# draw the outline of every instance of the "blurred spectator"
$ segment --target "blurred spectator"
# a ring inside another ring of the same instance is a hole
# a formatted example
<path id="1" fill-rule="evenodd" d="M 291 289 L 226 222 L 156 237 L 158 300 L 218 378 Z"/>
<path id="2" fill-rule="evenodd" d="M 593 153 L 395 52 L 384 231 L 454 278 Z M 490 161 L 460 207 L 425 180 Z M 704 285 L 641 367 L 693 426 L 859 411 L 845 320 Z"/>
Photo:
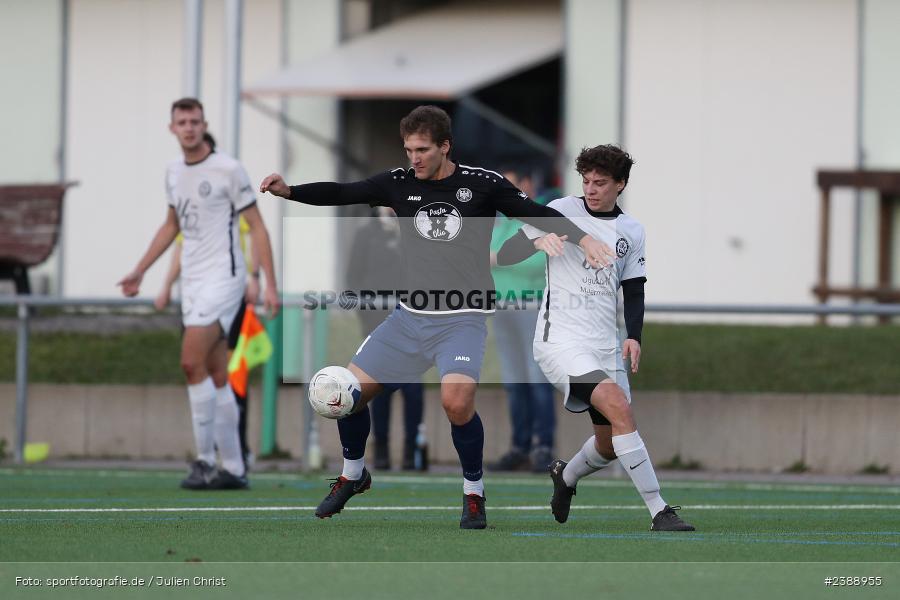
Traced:
<path id="1" fill-rule="evenodd" d="M 497 214 L 491 242 L 492 272 L 498 296 L 502 300 L 493 318 L 495 336 L 500 362 L 502 380 L 507 395 L 512 431 L 511 448 L 499 460 L 488 466 L 494 470 L 510 470 L 531 469 L 536 472 L 545 470 L 553 459 L 555 424 L 554 390 L 533 359 L 532 344 L 537 313 L 545 283 L 544 275 L 545 255 L 539 252 L 523 262 L 509 266 L 496 266 L 495 254 L 505 241 L 517 233 L 523 224 L 519 221 Z M 520 190 L 541 204 L 545 204 L 558 196 L 558 190 L 549 189 L 536 198 L 531 176 L 523 171 L 511 168 L 504 170 L 503 175 Z"/>

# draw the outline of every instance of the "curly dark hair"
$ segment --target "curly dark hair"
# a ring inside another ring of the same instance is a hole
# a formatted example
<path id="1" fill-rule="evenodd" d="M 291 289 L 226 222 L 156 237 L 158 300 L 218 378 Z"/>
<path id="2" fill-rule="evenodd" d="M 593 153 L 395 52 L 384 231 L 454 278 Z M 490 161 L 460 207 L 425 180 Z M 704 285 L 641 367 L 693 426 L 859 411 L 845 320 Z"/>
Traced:
<path id="1" fill-rule="evenodd" d="M 633 158 L 621 148 L 612 144 L 600 145 L 590 148 L 583 148 L 577 158 L 575 169 L 581 175 L 591 171 L 607 174 L 615 180 L 623 182 L 627 185 L 631 168 L 634 163 Z"/>
<path id="2" fill-rule="evenodd" d="M 400 134 L 403 141 L 411 134 L 428 134 L 436 145 L 440 145 L 446 140 L 452 144 L 451 120 L 448 114 L 441 108 L 431 105 L 423 105 L 417 107 L 400 121 Z"/>

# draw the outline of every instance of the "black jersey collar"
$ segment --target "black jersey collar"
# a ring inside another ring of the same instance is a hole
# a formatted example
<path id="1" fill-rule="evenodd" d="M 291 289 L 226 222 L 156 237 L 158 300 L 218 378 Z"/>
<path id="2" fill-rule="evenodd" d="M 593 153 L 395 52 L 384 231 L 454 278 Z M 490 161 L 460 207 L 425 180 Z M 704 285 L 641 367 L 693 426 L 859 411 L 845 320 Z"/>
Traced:
<path id="1" fill-rule="evenodd" d="M 585 209 L 591 216 L 599 218 L 613 218 L 623 214 L 623 212 L 617 203 L 611 211 L 594 211 L 590 209 L 585 200 L 584 196 L 579 197 L 582 201 Z"/>

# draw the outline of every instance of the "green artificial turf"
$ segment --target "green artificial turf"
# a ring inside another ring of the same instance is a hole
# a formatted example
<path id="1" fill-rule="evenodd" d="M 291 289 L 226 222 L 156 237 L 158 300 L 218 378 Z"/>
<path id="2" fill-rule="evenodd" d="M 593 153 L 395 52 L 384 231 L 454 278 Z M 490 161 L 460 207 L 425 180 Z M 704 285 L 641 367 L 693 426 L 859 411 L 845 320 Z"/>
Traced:
<path id="1" fill-rule="evenodd" d="M 54 471 L 5 469 L 0 476 L 3 492 L 0 498 L 0 559 L 23 561 L 181 561 L 196 558 L 206 561 L 469 561 L 472 544 L 496 561 L 622 560 L 627 561 L 872 561 L 885 558 L 900 559 L 900 488 L 873 486 L 806 486 L 664 482 L 664 494 L 668 501 L 685 506 L 681 515 L 699 528 L 694 534 L 649 533 L 649 516 L 628 479 L 603 479 L 581 482 L 569 523 L 557 525 L 546 506 L 551 487 L 546 476 L 487 477 L 489 530 L 480 532 L 458 530 L 462 480 L 452 476 L 408 477 L 375 473 L 372 490 L 354 498 L 345 512 L 332 519 L 318 520 L 311 511 L 328 490 L 325 478 L 278 474 L 254 474 L 251 490 L 234 492 L 187 492 L 176 487 L 182 473 L 126 471 Z M 72 512 L 19 512 L 25 509 L 65 509 Z M 849 508 L 816 509 L 811 506 L 845 506 Z M 130 512 L 104 512 L 110 509 L 126 509 Z"/>
<path id="2" fill-rule="evenodd" d="M 155 592 L 164 595 L 187 591 L 155 583 L 153 577 L 224 577 L 229 583 L 224 587 L 194 587 L 192 597 L 288 597 L 303 590 L 299 597 L 333 597 L 336 586 L 358 580 L 365 590 L 349 589 L 340 597 L 408 597 L 451 598 L 462 592 L 473 597 L 591 597 L 596 585 L 630 598 L 653 592 L 667 598 L 843 597 L 851 591 L 869 598 L 892 597 L 900 585 L 900 488 L 883 486 L 797 485 L 662 481 L 666 500 L 683 505 L 681 515 L 698 527 L 694 533 L 649 533 L 649 516 L 629 480 L 609 478 L 582 481 L 568 523 L 557 524 L 548 511 L 549 481 L 545 476 L 487 477 L 488 530 L 460 531 L 461 481 L 455 476 L 405 476 L 375 472 L 372 490 L 352 499 L 344 513 L 321 521 L 311 511 L 328 490 L 324 477 L 281 474 L 251 474 L 252 489 L 238 492 L 188 492 L 176 487 L 183 473 L 158 471 L 114 471 L 5 468 L 0 473 L 0 589 L 22 595 L 2 597 L 56 597 L 48 587 L 37 591 L 14 586 L 14 577 L 143 577 L 151 590 L 119 590 L 118 598 Z M 883 576 L 881 587 L 825 589 L 825 576 Z M 92 597 L 88 588 L 71 597 Z"/>

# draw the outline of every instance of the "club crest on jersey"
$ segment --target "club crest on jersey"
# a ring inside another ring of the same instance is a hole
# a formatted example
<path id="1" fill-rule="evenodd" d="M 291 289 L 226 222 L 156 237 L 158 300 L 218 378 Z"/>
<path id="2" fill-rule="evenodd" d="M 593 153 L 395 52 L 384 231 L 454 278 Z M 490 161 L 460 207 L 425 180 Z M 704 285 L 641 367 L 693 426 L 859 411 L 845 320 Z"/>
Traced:
<path id="1" fill-rule="evenodd" d="M 425 239 L 435 241 L 450 241 L 457 237 L 461 229 L 462 221 L 459 211 L 452 204 L 437 202 L 422 207 L 416 213 L 413 221 L 417 232 Z"/>
<path id="2" fill-rule="evenodd" d="M 472 191 L 468 188 L 459 188 L 456 193 L 456 197 L 458 201 L 463 202 L 469 202 L 472 198 Z"/>
<path id="3" fill-rule="evenodd" d="M 616 243 L 616 254 L 619 259 L 625 256 L 629 249 L 629 242 L 623 237 L 619 237 Z"/>
<path id="4" fill-rule="evenodd" d="M 204 180 L 200 185 L 198 191 L 200 196 L 205 197 L 209 196 L 212 190 L 212 186 L 208 181 Z"/>

